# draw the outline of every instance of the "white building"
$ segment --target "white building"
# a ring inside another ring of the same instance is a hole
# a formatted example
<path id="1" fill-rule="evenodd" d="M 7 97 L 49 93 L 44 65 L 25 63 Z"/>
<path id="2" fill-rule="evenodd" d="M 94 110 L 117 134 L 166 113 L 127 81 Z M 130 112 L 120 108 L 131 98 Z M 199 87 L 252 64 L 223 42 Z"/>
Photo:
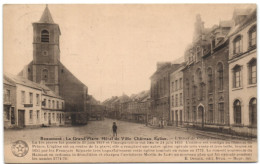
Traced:
<path id="1" fill-rule="evenodd" d="M 34 127 L 41 126 L 46 123 L 44 118 L 44 114 L 46 110 L 46 109 L 42 107 L 42 102 L 45 97 L 49 100 L 55 101 L 56 103 L 59 102 L 64 105 L 64 100 L 61 98 L 55 95 L 49 88 L 44 85 L 35 83 L 31 81 L 19 76 L 16 76 L 6 73 L 4 75 L 4 80 L 11 83 L 15 85 L 15 95 L 15 105 L 12 105 L 15 107 L 14 111 L 14 115 L 15 125 L 13 126 L 20 127 Z M 49 114 L 50 112 L 53 117 L 54 114 L 55 119 L 50 118 L 54 121 L 51 121 L 51 125 L 63 125 L 64 123 L 64 114 L 63 110 L 62 105 L 57 110 L 57 106 L 53 108 L 53 105 L 52 107 L 47 109 Z M 61 115 L 62 120 L 56 119 L 56 118 L 60 117 Z"/>
<path id="2" fill-rule="evenodd" d="M 234 13 L 233 19 L 235 22 L 235 27 L 231 31 L 229 39 L 229 46 L 230 44 L 229 53 L 229 103 L 230 123 L 233 131 L 243 134 L 250 135 L 256 135 L 257 119 L 257 73 L 257 69 L 256 36 L 256 8 L 250 12 L 243 10 L 235 10 Z"/>
<path id="3" fill-rule="evenodd" d="M 177 126 L 182 125 L 184 120 L 184 115 L 183 96 L 183 75 L 182 68 L 183 70 L 183 65 L 181 65 L 178 69 L 170 74 L 170 119 L 173 124 Z"/>
<path id="4" fill-rule="evenodd" d="M 65 116 L 64 115 L 64 100 L 60 97 L 58 96 L 46 86 L 43 86 L 42 101 L 42 112 L 41 116 L 42 124 L 47 126 L 52 125 L 64 125 Z"/>

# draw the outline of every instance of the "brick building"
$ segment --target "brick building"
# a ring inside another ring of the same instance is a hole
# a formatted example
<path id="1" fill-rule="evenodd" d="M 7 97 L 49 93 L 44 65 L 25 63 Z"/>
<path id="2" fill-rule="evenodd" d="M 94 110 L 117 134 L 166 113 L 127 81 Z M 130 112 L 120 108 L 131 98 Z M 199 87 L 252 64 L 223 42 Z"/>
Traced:
<path id="1" fill-rule="evenodd" d="M 60 62 L 60 41 L 59 43 L 61 33 L 60 30 L 59 25 L 54 22 L 47 6 L 46 7 L 41 18 L 38 22 L 33 22 L 33 61 L 26 66 L 23 71 L 18 74 L 34 82 L 39 83 L 43 83 L 51 89 L 60 96 L 65 99 L 66 119 L 67 123 L 86 123 L 87 117 L 87 107 L 88 87 L 79 80 Z"/>
<path id="2" fill-rule="evenodd" d="M 228 94 L 229 90 L 228 81 L 229 74 L 228 73 L 228 40 L 227 35 L 233 25 L 233 21 L 223 21 L 211 28 L 205 28 L 204 23 L 198 14 L 195 26 L 195 30 L 193 44 L 189 46 L 185 54 L 185 60 L 187 64 L 183 70 L 184 88 L 184 96 L 185 122 L 194 126 L 202 127 L 215 128 L 221 126 L 226 129 L 229 125 Z"/>
<path id="3" fill-rule="evenodd" d="M 170 62 L 167 62 L 163 63 L 157 63 L 157 69 L 155 73 L 150 77 L 151 81 L 151 87 L 150 91 L 151 95 L 151 115 L 152 119 L 151 123 L 155 125 L 163 125 L 163 126 L 167 125 L 170 120 L 170 74 L 178 68 L 179 64 L 171 64 Z"/>

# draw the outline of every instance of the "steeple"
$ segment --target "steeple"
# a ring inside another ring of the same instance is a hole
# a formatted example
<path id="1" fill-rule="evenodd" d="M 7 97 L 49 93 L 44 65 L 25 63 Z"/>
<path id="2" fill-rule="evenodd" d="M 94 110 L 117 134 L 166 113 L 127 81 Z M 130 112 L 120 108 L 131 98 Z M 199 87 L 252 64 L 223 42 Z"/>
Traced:
<path id="1" fill-rule="evenodd" d="M 46 7 L 43 13 L 39 22 L 40 23 L 49 23 L 53 24 L 54 22 L 52 18 L 51 14 L 49 10 L 48 5 L 46 5 Z"/>

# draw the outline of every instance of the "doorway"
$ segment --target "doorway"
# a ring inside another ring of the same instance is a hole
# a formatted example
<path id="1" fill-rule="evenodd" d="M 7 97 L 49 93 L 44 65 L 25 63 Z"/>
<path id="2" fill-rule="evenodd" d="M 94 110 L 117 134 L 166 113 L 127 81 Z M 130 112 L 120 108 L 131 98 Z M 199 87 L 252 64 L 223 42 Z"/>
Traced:
<path id="1" fill-rule="evenodd" d="M 201 127 L 204 128 L 204 110 L 203 106 L 199 106 L 198 109 L 198 114 L 199 120 L 201 123 Z"/>
<path id="2" fill-rule="evenodd" d="M 25 111 L 23 110 L 18 110 L 18 126 L 22 128 L 23 127 L 25 126 Z"/>

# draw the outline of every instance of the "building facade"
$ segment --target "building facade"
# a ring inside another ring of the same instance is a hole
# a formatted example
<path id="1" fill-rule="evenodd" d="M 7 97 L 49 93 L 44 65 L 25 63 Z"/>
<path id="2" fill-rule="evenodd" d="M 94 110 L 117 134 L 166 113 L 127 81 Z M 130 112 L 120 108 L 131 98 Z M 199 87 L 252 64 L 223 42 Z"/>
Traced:
<path id="1" fill-rule="evenodd" d="M 66 116 L 66 122 L 74 124 L 87 122 L 87 110 L 88 88 L 69 71 L 60 61 L 60 38 L 61 32 L 58 24 L 54 23 L 50 12 L 47 6 L 46 7 L 41 18 L 38 22 L 33 23 L 33 61 L 24 67 L 23 71 L 18 74 L 34 82 L 39 83 L 43 83 L 47 86 L 58 95 L 65 99 L 66 104 L 65 106 Z"/>
<path id="2" fill-rule="evenodd" d="M 236 25 L 230 35 L 229 44 L 230 44 L 229 51 L 229 87 L 229 97 L 230 101 L 229 105 L 230 117 L 230 123 L 232 126 L 232 130 L 239 133 L 256 136 L 257 134 L 257 51 L 256 53 L 257 41 L 256 43 L 257 35 L 256 10 L 252 10 L 250 14 L 247 14 L 250 12 L 235 11 L 233 18 Z"/>
<path id="3" fill-rule="evenodd" d="M 172 124 L 178 126 L 183 124 L 184 118 L 183 99 L 183 74 L 182 69 L 184 68 L 184 64 L 182 64 L 177 70 L 171 73 L 170 78 L 170 115 L 170 119 Z"/>
<path id="4" fill-rule="evenodd" d="M 10 122 L 6 123 L 7 127 L 11 128 L 12 127 L 17 127 L 21 128 L 26 127 L 34 127 L 60 125 L 64 125 L 64 108 L 62 108 L 62 104 L 64 104 L 64 100 L 58 96 L 52 91 L 47 87 L 41 84 L 35 83 L 22 77 L 9 74 L 5 73 L 4 76 L 5 85 L 9 85 L 5 87 L 6 92 L 4 95 L 6 102 L 10 102 L 8 104 L 9 109 L 5 110 L 6 116 L 5 115 L 6 120 L 10 120 Z M 9 87 L 12 83 L 12 88 Z M 61 104 L 61 106 L 58 105 Z"/>
<path id="5" fill-rule="evenodd" d="M 172 64 L 169 62 L 165 62 L 167 63 L 157 63 L 157 69 L 155 73 L 151 76 L 151 87 L 150 91 L 151 95 L 151 113 L 152 121 L 150 121 L 153 125 L 164 126 L 166 126 L 170 121 L 170 74 L 178 68 L 179 64 Z"/>
<path id="6" fill-rule="evenodd" d="M 204 28 L 204 23 L 198 15 L 195 25 L 195 31 L 193 43 L 187 50 L 185 54 L 185 58 L 187 64 L 183 70 L 184 86 L 184 97 L 185 121 L 187 124 L 203 128 L 221 128 L 225 129 L 229 127 L 229 109 L 228 111 L 229 98 L 228 94 L 229 90 L 228 79 L 229 76 L 228 71 L 228 42 L 227 35 L 233 25 L 232 21 L 221 22 L 211 28 Z"/>

